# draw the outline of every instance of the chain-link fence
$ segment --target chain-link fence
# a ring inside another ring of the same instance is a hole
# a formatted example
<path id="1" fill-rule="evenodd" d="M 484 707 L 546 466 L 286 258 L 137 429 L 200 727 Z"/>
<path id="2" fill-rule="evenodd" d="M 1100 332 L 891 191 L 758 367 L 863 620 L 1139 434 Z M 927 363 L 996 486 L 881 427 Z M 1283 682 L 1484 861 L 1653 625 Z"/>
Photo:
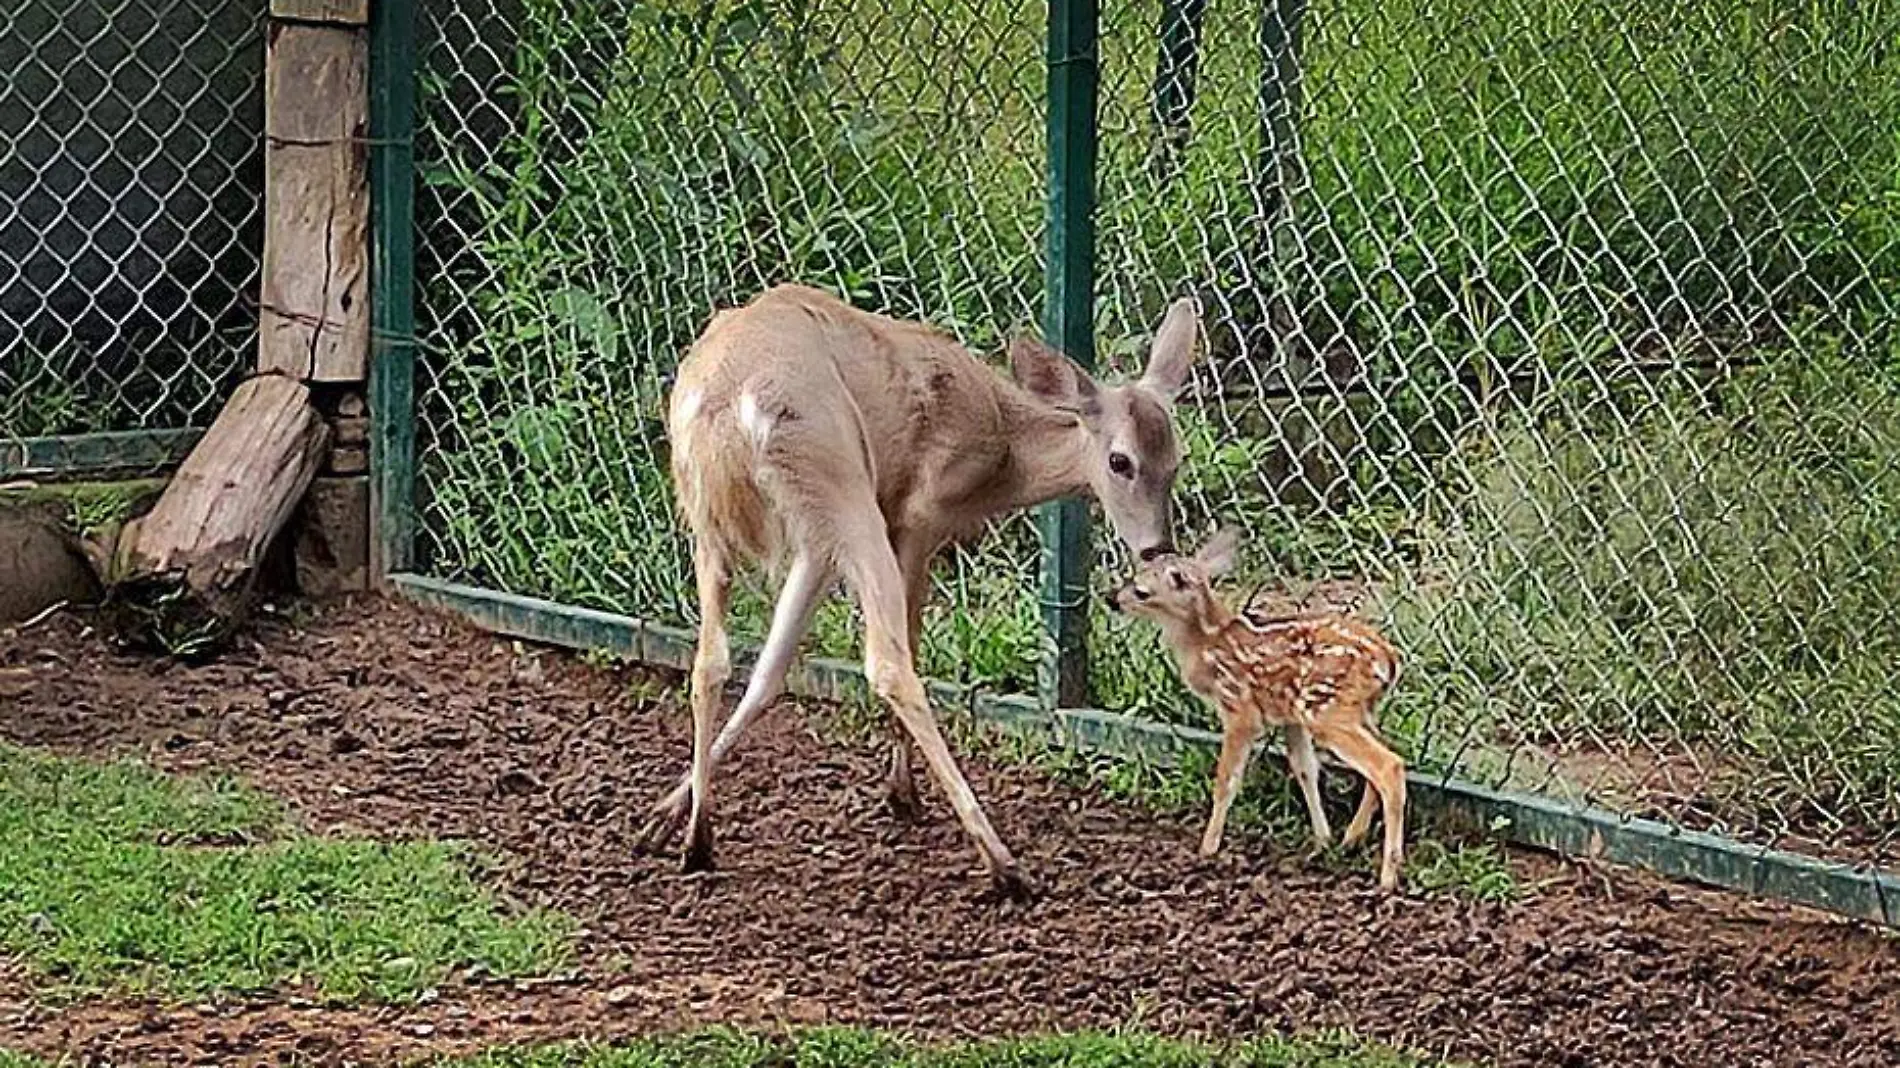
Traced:
<path id="1" fill-rule="evenodd" d="M 1101 47 L 1098 346 L 1105 369 L 1131 370 L 1169 297 L 1201 294 L 1210 355 L 1183 410 L 1185 523 L 1239 522 L 1251 535 L 1243 594 L 1342 602 L 1386 623 L 1410 662 L 1386 722 L 1420 766 L 1857 858 L 1886 856 L 1900 811 L 1900 619 L 1900 349 L 1891 323 L 1900 282 L 1900 8 L 1886 4 L 1287 0 L 1150 0 L 1105 11 Z M 1035 316 L 1044 192 L 1042 8 L 992 0 L 722 0 L 694 5 L 617 0 L 434 0 L 424 9 L 419 266 L 425 555 L 436 574 L 673 621 L 693 615 L 689 559 L 670 507 L 660 414 L 670 369 L 710 312 L 788 278 L 833 288 L 865 307 L 933 320 L 985 354 Z M 1034 525 L 1014 518 L 942 570 L 923 649 L 929 674 L 1028 690 L 1041 649 Z M 1097 617 L 1090 642 L 1097 703 L 1153 716 L 1199 716 L 1148 630 Z M 815 647 L 847 656 L 857 640 L 842 604 L 818 624 Z M 765 613 L 756 597 L 739 614 L 756 634 Z"/>
<path id="2" fill-rule="evenodd" d="M 219 0 L 175 0 L 127 5 L 87 0 L 22 0 L 0 17 L 0 251 L 0 439 L 207 424 L 235 378 L 253 359 L 261 239 L 263 8 Z"/>

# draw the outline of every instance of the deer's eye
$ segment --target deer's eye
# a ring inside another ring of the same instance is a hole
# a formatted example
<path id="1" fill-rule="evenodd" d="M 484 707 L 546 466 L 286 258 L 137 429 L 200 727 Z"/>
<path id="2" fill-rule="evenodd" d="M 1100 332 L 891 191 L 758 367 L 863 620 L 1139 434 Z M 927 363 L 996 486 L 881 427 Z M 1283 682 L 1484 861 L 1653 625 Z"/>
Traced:
<path id="1" fill-rule="evenodd" d="M 1132 588 L 1132 594 L 1135 600 L 1140 601 L 1144 601 L 1149 599 L 1151 595 L 1148 591 L 1138 586 Z"/>
<path id="2" fill-rule="evenodd" d="M 1126 454 L 1119 452 L 1112 452 L 1108 458 L 1108 465 L 1111 472 L 1115 475 L 1124 479 L 1133 477 L 1134 472 L 1134 465 L 1132 459 Z"/>

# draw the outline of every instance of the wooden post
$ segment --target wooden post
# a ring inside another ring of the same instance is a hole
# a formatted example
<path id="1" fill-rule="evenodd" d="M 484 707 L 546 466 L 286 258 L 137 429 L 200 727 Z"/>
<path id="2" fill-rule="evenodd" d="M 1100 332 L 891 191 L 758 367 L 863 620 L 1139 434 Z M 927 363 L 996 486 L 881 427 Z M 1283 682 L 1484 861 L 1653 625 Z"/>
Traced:
<path id="1" fill-rule="evenodd" d="M 362 382 L 366 377 L 369 329 L 367 131 L 368 48 L 366 34 L 358 28 L 272 23 L 266 69 L 265 228 L 263 252 L 259 368 L 315 382 Z"/>
<path id="2" fill-rule="evenodd" d="M 366 585 L 368 523 L 364 394 L 369 344 L 368 38 L 368 0 L 272 0 L 266 75 L 266 192 L 258 374 L 241 385 L 185 461 L 150 513 L 126 525 L 113 553 L 106 618 L 121 639 L 176 655 L 199 656 L 217 651 L 245 620 L 256 597 L 263 562 L 309 495 L 313 500 L 294 544 L 304 585 L 323 591 Z"/>
<path id="3" fill-rule="evenodd" d="M 301 593 L 319 595 L 368 588 L 370 506 L 366 400 L 371 328 L 369 83 L 370 77 L 369 0 L 272 0 L 266 87 L 266 208 L 259 370 L 289 374 L 320 386 L 319 406 L 331 427 L 331 450 L 296 523 L 295 578 Z"/>

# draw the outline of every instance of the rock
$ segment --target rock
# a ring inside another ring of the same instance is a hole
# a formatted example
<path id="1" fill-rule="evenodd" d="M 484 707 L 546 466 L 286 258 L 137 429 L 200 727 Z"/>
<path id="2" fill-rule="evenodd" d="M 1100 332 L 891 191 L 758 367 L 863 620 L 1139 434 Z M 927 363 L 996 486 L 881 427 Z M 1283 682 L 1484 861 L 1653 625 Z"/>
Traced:
<path id="1" fill-rule="evenodd" d="M 60 603 L 96 603 L 102 594 L 97 578 L 69 534 L 51 520 L 30 512 L 0 511 L 0 624 L 23 622 Z"/>

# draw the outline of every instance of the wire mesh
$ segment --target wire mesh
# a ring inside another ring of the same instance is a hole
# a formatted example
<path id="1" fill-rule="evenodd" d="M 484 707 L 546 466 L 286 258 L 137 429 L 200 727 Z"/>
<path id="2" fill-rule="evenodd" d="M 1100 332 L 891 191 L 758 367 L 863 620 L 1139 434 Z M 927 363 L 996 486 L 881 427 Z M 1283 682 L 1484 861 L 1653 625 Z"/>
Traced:
<path id="1" fill-rule="evenodd" d="M 1203 295 L 1208 357 L 1178 414 L 1189 450 L 1179 491 L 1190 527 L 1237 522 L 1251 537 L 1241 589 L 1281 602 L 1324 599 L 1384 621 L 1409 660 L 1385 723 L 1419 766 L 1824 852 L 1886 856 L 1900 809 L 1899 627 L 1900 351 L 1891 324 L 1900 285 L 1900 10 L 1891 5 L 1569 3 L 1143 0 L 1109 8 L 1103 25 L 1098 350 L 1107 370 L 1134 370 L 1165 301 L 1185 289 Z M 661 411 L 668 373 L 711 311 L 790 278 L 831 288 L 872 309 L 931 319 L 987 354 L 1037 306 L 1043 187 L 1041 9 L 991 0 L 755 0 L 688 5 L 610 0 L 438 0 L 426 9 L 419 222 L 426 552 L 439 574 L 674 621 L 694 615 L 687 548 L 670 512 Z M 1033 526 L 1015 518 L 945 566 L 927 621 L 928 671 L 1027 691 L 1039 649 Z M 1091 673 L 1098 704 L 1148 715 L 1199 718 L 1150 631 L 1094 618 Z M 816 648 L 845 655 L 855 643 L 847 608 L 834 606 L 817 626 Z M 744 603 L 740 624 L 757 634 L 764 608 Z"/>
<path id="2" fill-rule="evenodd" d="M 714 307 L 741 302 L 774 281 L 796 279 L 833 289 L 868 307 L 931 320 L 978 348 L 996 349 L 1006 330 L 1033 319 L 1041 209 L 1041 14 L 1004 1 L 665 4 L 530 1 L 518 4 L 442 3 L 425 7 L 418 206 L 426 547 L 442 571 L 502 587 L 679 621 L 693 614 L 689 549 L 671 513 L 661 422 L 664 382 Z M 925 660 L 934 673 L 1032 685 L 1041 639 L 1035 602 L 1035 528 L 1026 518 L 1009 521 L 975 553 L 953 559 L 940 580 L 951 588 L 926 621 Z M 847 608 L 834 604 L 816 622 L 816 649 L 847 655 L 857 641 Z M 756 591 L 735 601 L 735 630 L 756 637 L 768 615 Z"/>
<path id="3" fill-rule="evenodd" d="M 206 424 L 251 355 L 262 232 L 262 9 L 219 0 L 177 0 L 131 6 L 84 0 L 24 0 L 0 22 L 0 157 L 0 438 Z"/>

